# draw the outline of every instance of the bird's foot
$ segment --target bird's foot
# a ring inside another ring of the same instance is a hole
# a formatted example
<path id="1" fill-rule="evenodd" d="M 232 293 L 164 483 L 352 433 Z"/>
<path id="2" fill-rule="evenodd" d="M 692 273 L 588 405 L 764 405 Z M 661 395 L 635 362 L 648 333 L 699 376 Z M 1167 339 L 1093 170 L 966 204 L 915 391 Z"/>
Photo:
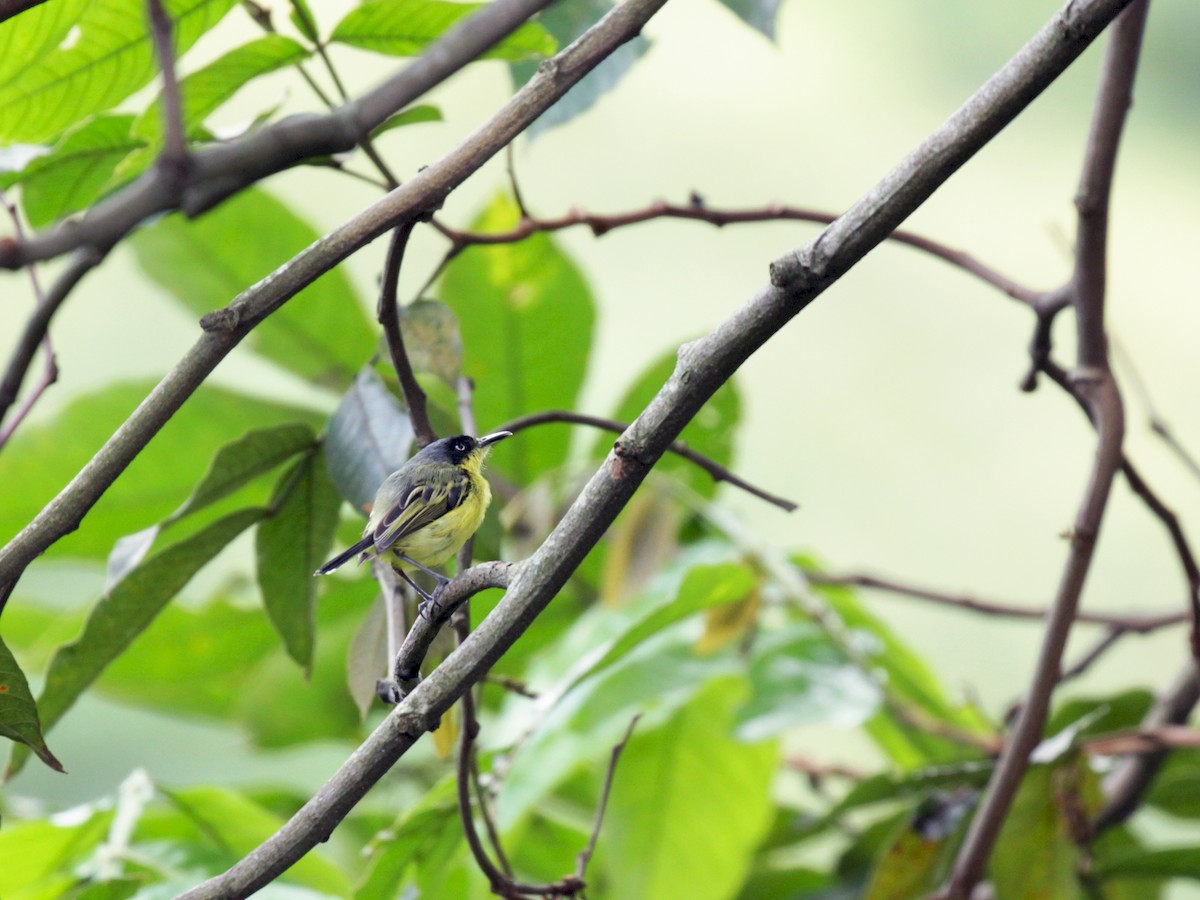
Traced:
<path id="1" fill-rule="evenodd" d="M 443 621 L 445 617 L 445 611 L 439 602 L 439 597 L 450 580 L 443 578 L 431 595 L 424 595 L 425 599 L 418 605 L 418 614 L 423 618 L 432 623 L 437 623 Z"/>

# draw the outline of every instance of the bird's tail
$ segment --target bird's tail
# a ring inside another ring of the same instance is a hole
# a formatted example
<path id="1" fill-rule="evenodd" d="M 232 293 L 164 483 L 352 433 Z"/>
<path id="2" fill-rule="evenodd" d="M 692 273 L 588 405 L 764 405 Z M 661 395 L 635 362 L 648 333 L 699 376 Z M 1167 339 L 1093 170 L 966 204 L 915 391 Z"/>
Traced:
<path id="1" fill-rule="evenodd" d="M 374 544 L 374 537 L 369 535 L 325 563 L 315 571 L 313 575 L 325 575 L 335 570 Z"/>

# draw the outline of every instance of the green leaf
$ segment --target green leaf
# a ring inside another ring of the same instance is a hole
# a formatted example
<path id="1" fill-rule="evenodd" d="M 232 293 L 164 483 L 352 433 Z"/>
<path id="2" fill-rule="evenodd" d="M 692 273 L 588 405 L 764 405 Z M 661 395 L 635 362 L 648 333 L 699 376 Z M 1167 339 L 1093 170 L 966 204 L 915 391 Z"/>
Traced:
<path id="1" fill-rule="evenodd" d="M 109 665 L 95 689 L 117 700 L 181 715 L 190 713 L 216 718 L 231 718 L 245 690 L 246 674 L 279 648 L 278 639 L 259 609 L 242 609 L 225 602 L 215 602 L 198 611 L 169 604 L 147 629 L 147 638 L 132 645 Z"/>
<path id="2" fill-rule="evenodd" d="M 389 117 L 382 123 L 371 131 L 371 137 L 375 138 L 393 129 L 420 123 L 442 121 L 444 117 L 440 108 L 436 106 L 425 104 L 419 104 L 407 108 Z"/>
<path id="3" fill-rule="evenodd" d="M 651 610 L 636 621 L 614 641 L 592 667 L 582 673 L 573 683 L 577 684 L 585 679 L 596 675 L 627 655 L 646 640 L 685 618 L 707 609 L 740 601 L 757 587 L 757 579 L 749 568 L 740 564 L 698 565 L 687 573 L 673 598 Z"/>
<path id="4" fill-rule="evenodd" d="M 213 458 L 208 470 L 182 507 L 170 516 L 168 522 L 176 521 L 230 495 L 260 475 L 270 471 L 297 454 L 312 449 L 315 445 L 317 435 L 309 425 L 301 423 L 287 423 L 282 425 L 252 429 L 239 438 L 222 446 Z"/>
<path id="5" fill-rule="evenodd" d="M 683 430 L 678 438 L 690 448 L 725 466 L 729 466 L 733 458 L 733 441 L 740 415 L 740 399 L 732 380 L 724 383 Z M 677 354 L 673 350 L 657 360 L 641 373 L 619 403 L 614 415 L 617 420 L 628 423 L 637 417 L 666 382 L 674 370 Z M 665 454 L 655 467 L 656 471 L 669 474 L 706 498 L 711 498 L 716 490 L 717 484 L 712 477 L 692 463 L 671 454 Z M 592 451 L 594 457 L 603 458 L 613 446 L 613 434 L 598 435 Z"/>
<path id="6" fill-rule="evenodd" d="M 1153 693 L 1143 689 L 1136 689 L 1109 696 L 1071 698 L 1056 706 L 1049 718 L 1045 730 L 1046 735 L 1055 735 L 1075 725 L 1076 737 L 1093 736 L 1138 727 L 1154 701 Z M 1077 727 L 1082 721 L 1083 727 Z"/>
<path id="7" fill-rule="evenodd" d="M 1173 816 L 1189 819 L 1200 819 L 1200 751 L 1176 749 L 1170 753 L 1153 781 L 1146 795 L 1146 803 Z"/>
<path id="8" fill-rule="evenodd" d="M 770 826 L 772 806 L 770 788 L 780 753 L 776 743 L 745 744 L 728 736 L 733 710 L 739 699 L 740 684 L 726 680 L 712 684 L 659 729 L 633 734 L 617 767 L 601 840 L 604 847 L 603 870 L 610 884 L 610 896 L 647 898 L 686 897 L 690 900 L 725 898 L 734 893 L 747 874 L 754 850 Z"/>
<path id="9" fill-rule="evenodd" d="M 847 629 L 871 635 L 871 646 L 864 654 L 885 674 L 892 697 L 917 708 L 936 719 L 983 734 L 990 730 L 987 723 L 972 709 L 955 707 L 948 699 L 940 683 L 921 657 L 900 641 L 885 623 L 869 611 L 852 590 L 842 587 L 813 585 L 812 589 L 840 619 Z M 867 730 L 880 746 L 901 766 L 910 768 L 936 761 L 952 762 L 963 758 L 963 749 L 942 739 L 915 731 L 896 720 L 893 714 L 884 709 L 867 726 Z M 791 558 L 800 570 L 820 570 L 819 566 L 810 558 L 797 555 Z"/>
<path id="10" fill-rule="evenodd" d="M 59 772 L 64 772 L 62 766 L 46 745 L 41 729 L 37 708 L 25 676 L 4 641 L 0 637 L 0 735 L 31 748 L 46 765 Z"/>
<path id="11" fill-rule="evenodd" d="M 714 679 L 739 675 L 745 664 L 728 652 L 697 657 L 690 635 L 673 628 L 647 640 L 643 645 L 596 676 L 575 686 L 544 712 L 539 711 L 535 729 L 514 756 L 497 803 L 497 818 L 502 828 L 511 827 L 581 766 L 607 757 L 609 748 L 621 737 L 633 714 L 642 714 L 642 727 L 650 728 L 668 718 Z M 597 622 L 591 616 L 580 618 L 581 631 Z"/>
<path id="12" fill-rule="evenodd" d="M 1083 760 L 1074 755 L 1055 765 L 1034 765 L 1028 770 L 1002 828 L 989 864 L 989 872 L 998 896 L 1015 900 L 1039 900 L 1046 897 L 1064 900 L 1089 897 L 1077 878 L 1080 862 L 1080 844 L 1071 834 L 1075 822 L 1088 821 L 1097 811 L 1100 793 L 1098 779 Z"/>
<path id="13" fill-rule="evenodd" d="M 371 369 L 364 369 L 355 379 L 328 423 L 325 441 L 329 474 L 341 495 L 359 512 L 365 514 L 369 510 L 378 489 L 386 477 L 401 466 L 410 456 L 414 438 L 412 425 L 405 408 Z"/>
<path id="14" fill-rule="evenodd" d="M 329 40 L 393 56 L 416 56 L 460 20 L 482 8 L 482 4 L 447 2 L 443 0 L 373 0 L 353 9 L 335 28 Z M 526 23 L 494 46 L 480 58 L 513 60 L 542 58 L 552 55 L 558 46 L 548 32 L 537 23 Z"/>
<path id="15" fill-rule="evenodd" d="M 400 323 L 405 346 L 413 369 L 418 372 L 425 372 L 436 375 L 452 386 L 456 384 L 461 371 L 463 360 L 463 346 L 458 324 L 453 312 L 446 305 L 434 300 L 420 299 L 400 309 Z"/>
<path id="16" fill-rule="evenodd" d="M 209 466 L 220 445 L 250 429 L 284 423 L 307 422 L 316 426 L 321 418 L 312 412 L 207 386 L 199 389 L 162 429 L 88 514 L 84 526 L 49 548 L 47 558 L 80 557 L 105 560 L 117 540 L 134 528 L 144 527 L 165 519 L 183 503 Z M 154 387 L 152 383 L 114 385 L 73 399 L 52 421 L 25 425 L 0 457 L 0 484 L 8 485 L 0 511 L 0 534 L 5 540 L 23 528 L 79 471 Z"/>
<path id="17" fill-rule="evenodd" d="M 1200 881 L 1200 853 L 1194 845 L 1142 851 L 1135 854 L 1115 859 L 1101 866 L 1095 874 L 1102 879 L 1119 878 L 1146 878 L 1151 879 L 1184 878 Z"/>
<path id="18" fill-rule="evenodd" d="M 227 788 L 199 787 L 184 790 L 164 792 L 198 827 L 202 834 L 219 840 L 221 845 L 235 860 L 248 854 L 268 838 L 274 835 L 284 823 L 283 819 L 241 794 Z M 329 895 L 348 896 L 351 887 L 348 879 L 341 869 L 316 852 L 310 852 L 288 869 L 281 881 L 302 885 Z"/>
<path id="19" fill-rule="evenodd" d="M 362 720 L 356 704 L 346 689 L 344 678 L 348 649 L 362 613 L 377 592 L 378 586 L 371 578 L 337 580 L 332 584 L 322 583 L 323 601 L 316 608 L 318 640 L 313 656 L 310 679 L 283 650 L 268 655 L 243 678 L 232 717 L 241 723 L 258 746 L 279 748 L 335 739 L 361 742 L 363 735 Z"/>
<path id="20" fill-rule="evenodd" d="M 927 896 L 946 878 L 954 861 L 958 845 L 969 821 L 968 813 L 974 807 L 975 793 L 936 794 L 928 798 L 901 824 L 875 861 L 863 900 L 903 900 Z"/>
<path id="21" fill-rule="evenodd" d="M 179 86 L 181 98 L 183 130 L 188 139 L 198 139 L 204 121 L 246 84 L 255 78 L 303 61 L 310 55 L 308 50 L 292 39 L 278 34 L 267 34 L 228 52 L 211 63 L 181 80 Z M 162 96 L 160 92 L 133 124 L 132 133 L 149 144 L 161 146 L 163 130 Z"/>
<path id="22" fill-rule="evenodd" d="M 77 886 L 64 896 L 63 900 L 127 900 L 132 897 L 147 884 L 146 879 L 130 877 L 88 882 Z"/>
<path id="23" fill-rule="evenodd" d="M 774 41 L 776 36 L 776 21 L 782 0 L 719 0 L 722 4 L 741 19 L 748 25 L 761 33 L 770 40 Z"/>
<path id="24" fill-rule="evenodd" d="M 643 57 L 651 45 L 649 40 L 639 35 L 616 49 L 572 88 L 568 93 L 535 121 L 528 131 L 531 136 L 536 136 L 568 121 L 589 109 L 620 82 L 636 62 Z M 610 0 L 570 0 L 555 4 L 540 14 L 539 20 L 560 46 L 569 45 L 615 6 Z M 534 62 L 517 62 L 510 65 L 514 84 L 521 85 L 528 81 L 538 69 Z"/>
<path id="25" fill-rule="evenodd" d="M 326 558 L 338 523 L 341 500 L 327 474 L 323 452 L 308 454 L 280 479 L 271 502 L 272 513 L 256 530 L 257 578 L 267 613 L 291 656 L 310 674 L 314 642 L 316 583 L 312 573 Z"/>
<path id="26" fill-rule="evenodd" d="M 80 19 L 81 15 L 88 5 L 88 0 L 62 0 L 62 2 L 45 3 L 25 11 L 18 16 L 6 21 L 0 29 L 0 87 L 5 86 L 61 43 Z"/>
<path id="27" fill-rule="evenodd" d="M 268 192 L 251 188 L 240 193 L 191 223 L 174 214 L 136 232 L 130 239 L 139 263 L 149 276 L 195 313 L 204 314 L 227 304 L 234 297 L 320 238 L 316 230 Z M 313 381 L 343 387 L 371 354 L 377 339 L 345 272 L 336 267 L 300 292 L 255 330 L 247 340 L 256 351 L 289 371 Z"/>
<path id="28" fill-rule="evenodd" d="M 5 897 L 58 897 L 78 879 L 73 870 L 75 866 L 84 861 L 104 839 L 114 816 L 112 809 L 99 811 L 82 806 L 71 825 L 44 821 L 15 822 L 7 817 L 0 832 L 0 870 Z"/>
<path id="29" fill-rule="evenodd" d="M 470 248 L 450 264 L 441 283 L 442 297 L 458 317 L 467 356 L 464 373 L 473 379 L 477 420 L 485 431 L 524 414 L 555 408 L 573 409 L 587 369 L 595 313 L 590 289 L 574 265 L 547 234 L 537 234 L 517 244 Z M 519 482 L 526 483 L 537 473 L 559 466 L 566 458 L 571 434 L 562 427 L 536 429 L 523 434 L 506 453 Z M 473 230 L 498 231 L 513 226 L 519 211 L 508 198 L 498 197 L 475 222 Z"/>
<path id="30" fill-rule="evenodd" d="M 415 804 L 398 818 L 395 824 L 379 834 L 370 844 L 366 875 L 354 892 L 355 900 L 373 900 L 380 897 L 402 895 L 400 888 L 415 881 L 427 881 L 431 875 L 444 869 L 463 845 L 462 826 L 455 797 L 453 778 L 447 777 L 436 784 Z M 445 893 L 430 892 L 426 896 L 453 896 Z"/>
<path id="31" fill-rule="evenodd" d="M 56 135 L 87 116 L 111 108 L 150 82 L 158 70 L 144 6 L 125 0 L 94 0 L 85 4 L 77 20 L 79 38 L 69 47 L 57 47 L 20 73 L 19 77 L 0 88 L 0 142 L 41 142 Z M 228 12 L 236 0 L 165 0 L 164 5 L 173 22 L 173 38 L 179 56 Z"/>
<path id="32" fill-rule="evenodd" d="M 19 178 L 22 188 L 22 204 L 31 225 L 39 228 L 86 208 L 99 198 L 118 163 L 130 152 L 144 145 L 144 141 L 130 134 L 133 117 L 126 115 L 100 115 L 66 134 L 50 154 L 35 159 L 26 166 Z"/>
<path id="33" fill-rule="evenodd" d="M 83 632 L 75 642 L 61 648 L 51 661 L 39 702 L 44 726 L 48 731 L 74 703 L 79 696 L 101 673 L 150 624 L 161 609 L 196 573 L 231 541 L 263 516 L 261 509 L 248 509 L 231 514 L 189 537 L 155 554 L 131 572 L 97 603 L 88 619 Z M 8 776 L 16 773 L 24 763 L 25 756 L 18 747 L 10 763 Z"/>
<path id="34" fill-rule="evenodd" d="M 751 698 L 738 712 L 736 735 L 743 740 L 752 741 L 777 736 L 787 729 L 798 725 L 822 722 L 843 726 L 858 726 L 880 706 L 882 698 L 879 688 L 852 664 L 811 624 L 800 622 L 785 630 L 768 632 L 757 637 L 749 673 L 753 691 Z"/>

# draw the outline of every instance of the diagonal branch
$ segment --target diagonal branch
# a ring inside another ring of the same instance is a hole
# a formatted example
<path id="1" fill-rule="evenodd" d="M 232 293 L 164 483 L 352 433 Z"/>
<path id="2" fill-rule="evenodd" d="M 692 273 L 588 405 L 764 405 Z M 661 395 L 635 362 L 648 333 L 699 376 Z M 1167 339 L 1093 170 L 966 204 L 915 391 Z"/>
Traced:
<path id="1" fill-rule="evenodd" d="M 460 646 L 403 700 L 333 778 L 280 830 L 230 870 L 184 895 L 187 900 L 245 895 L 270 881 L 327 836 L 356 803 L 464 692 L 477 683 L 552 600 L 643 481 L 650 468 L 709 398 L 752 354 L 890 233 L 979 148 L 1069 65 L 1126 4 L 1125 0 L 1071 0 L 1036 36 L 954 116 L 847 213 L 806 246 L 775 263 L 775 283 L 761 289 L 711 334 L 681 348 L 675 373 L 625 433 L 542 546 L 516 569 L 505 597 Z M 596 27 L 622 19 L 637 28 L 654 10 L 650 0 L 625 0 Z"/>

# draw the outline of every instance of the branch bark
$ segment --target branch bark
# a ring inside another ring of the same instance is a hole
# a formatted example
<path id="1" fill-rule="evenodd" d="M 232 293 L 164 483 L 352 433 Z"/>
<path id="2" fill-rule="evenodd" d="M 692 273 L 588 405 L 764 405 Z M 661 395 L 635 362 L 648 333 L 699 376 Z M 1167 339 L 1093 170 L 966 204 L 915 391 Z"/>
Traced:
<path id="1" fill-rule="evenodd" d="M 1129 0 L 1072 0 L 942 128 L 841 218 L 805 247 L 772 266 L 773 280 L 705 338 L 681 347 L 673 376 L 615 444 L 614 449 L 540 548 L 519 567 L 504 598 L 462 645 L 407 696 L 329 782 L 281 830 L 227 872 L 184 895 L 187 899 L 241 897 L 270 881 L 330 833 L 358 800 L 457 699 L 482 677 L 548 605 L 688 421 L 745 360 L 891 232 L 981 146 L 1055 78 L 1125 6 Z M 603 21 L 635 14 L 649 16 L 649 0 L 626 0 Z M 972 151 L 956 151 L 957 140 Z"/>

